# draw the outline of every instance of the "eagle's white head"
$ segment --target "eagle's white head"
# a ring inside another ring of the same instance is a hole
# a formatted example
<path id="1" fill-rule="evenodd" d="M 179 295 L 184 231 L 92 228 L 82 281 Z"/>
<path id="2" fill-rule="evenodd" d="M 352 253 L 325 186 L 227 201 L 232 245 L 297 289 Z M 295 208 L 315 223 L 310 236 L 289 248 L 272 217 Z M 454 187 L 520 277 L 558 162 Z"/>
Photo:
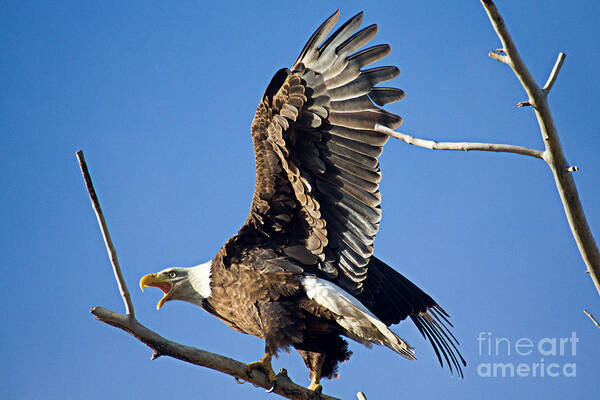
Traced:
<path id="1" fill-rule="evenodd" d="M 164 292 L 164 295 L 157 304 L 156 308 L 160 309 L 165 302 L 172 300 L 180 300 L 189 302 L 201 306 L 202 300 L 211 296 L 211 269 L 212 261 L 188 268 L 176 267 L 167 268 L 157 273 L 149 274 L 142 277 L 140 281 L 140 287 L 143 292 L 145 286 L 157 287 Z"/>

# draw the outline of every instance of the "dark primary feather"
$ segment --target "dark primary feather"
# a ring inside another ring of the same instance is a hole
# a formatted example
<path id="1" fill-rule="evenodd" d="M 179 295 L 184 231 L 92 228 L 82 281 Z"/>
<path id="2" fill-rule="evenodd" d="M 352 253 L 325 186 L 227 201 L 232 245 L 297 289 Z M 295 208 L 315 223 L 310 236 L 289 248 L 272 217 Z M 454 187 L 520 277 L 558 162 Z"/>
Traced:
<path id="1" fill-rule="evenodd" d="M 431 344 L 441 365 L 443 365 L 445 360 L 451 371 L 456 370 L 457 374 L 463 377 L 462 366 L 466 366 L 466 362 L 457 347 L 459 343 L 449 329 L 452 325 L 448 320 L 448 315 L 433 299 L 414 284 L 392 268 L 375 257 L 371 257 L 368 267 L 369 271 L 364 286 L 364 290 L 357 298 L 383 322 L 387 325 L 396 324 L 409 317 L 421 333 Z"/>

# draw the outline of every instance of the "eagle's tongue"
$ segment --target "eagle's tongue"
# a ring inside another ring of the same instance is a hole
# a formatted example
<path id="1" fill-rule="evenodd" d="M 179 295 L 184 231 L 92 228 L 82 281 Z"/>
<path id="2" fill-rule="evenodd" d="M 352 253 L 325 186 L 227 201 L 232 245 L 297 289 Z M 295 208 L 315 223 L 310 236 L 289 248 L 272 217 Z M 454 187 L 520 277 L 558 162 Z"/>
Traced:
<path id="1" fill-rule="evenodd" d="M 168 294 L 171 289 L 171 284 L 167 282 L 155 282 L 157 283 L 153 283 L 150 285 L 148 286 L 153 286 L 158 288 L 164 292 L 166 294 Z"/>

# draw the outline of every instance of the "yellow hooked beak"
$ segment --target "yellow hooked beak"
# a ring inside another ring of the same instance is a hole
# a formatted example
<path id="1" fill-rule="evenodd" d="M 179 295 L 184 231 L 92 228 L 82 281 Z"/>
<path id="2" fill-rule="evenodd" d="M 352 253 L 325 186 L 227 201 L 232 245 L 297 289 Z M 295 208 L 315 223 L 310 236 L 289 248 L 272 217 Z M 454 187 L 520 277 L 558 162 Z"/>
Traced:
<path id="1" fill-rule="evenodd" d="M 143 293 L 145 286 L 156 287 L 163 291 L 164 295 L 157 304 L 156 309 L 159 310 L 162 306 L 169 298 L 174 286 L 170 281 L 158 278 L 157 274 L 154 273 L 143 276 L 140 281 L 140 287 Z"/>

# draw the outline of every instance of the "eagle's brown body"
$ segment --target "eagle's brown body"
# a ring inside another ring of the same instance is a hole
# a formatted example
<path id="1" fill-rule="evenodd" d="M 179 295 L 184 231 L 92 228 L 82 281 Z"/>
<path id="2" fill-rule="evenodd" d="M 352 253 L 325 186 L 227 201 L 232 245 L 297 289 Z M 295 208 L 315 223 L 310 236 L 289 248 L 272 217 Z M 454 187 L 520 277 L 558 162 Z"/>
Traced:
<path id="1" fill-rule="evenodd" d="M 462 359 L 446 326 L 446 314 L 431 297 L 373 255 L 373 242 L 381 216 L 379 184 L 381 177 L 378 158 L 388 137 L 376 130 L 377 124 L 392 128 L 400 126 L 401 118 L 378 107 L 401 99 L 405 94 L 399 89 L 374 87 L 378 83 L 392 79 L 400 73 L 396 67 L 362 68 L 388 55 L 390 46 L 381 45 L 359 50 L 376 35 L 377 27 L 372 25 L 355 33 L 362 19 L 362 13 L 351 19 L 319 46 L 338 19 L 337 12 L 314 33 L 291 70 L 283 69 L 276 73 L 259 104 L 251 128 L 256 160 L 256 182 L 250 213 L 244 226 L 220 250 L 210 265 L 210 274 L 201 279 L 207 285 L 200 301 L 193 301 L 188 288 L 169 291 L 165 296 L 195 302 L 236 330 L 265 339 L 265 355 L 268 359 L 281 348 L 294 347 L 299 351 L 312 375 L 330 377 L 335 373 L 337 364 L 350 356 L 344 336 L 366 344 L 383 344 L 407 358 L 414 358 L 412 348 L 385 327 L 410 317 L 424 336 L 430 340 L 440 361 L 442 357 L 459 371 Z M 171 276 L 188 272 L 165 270 Z M 160 275 L 153 274 L 153 282 L 160 282 Z"/>
<path id="2" fill-rule="evenodd" d="M 213 261 L 213 294 L 202 306 L 235 330 L 255 336 L 265 340 L 265 351 L 274 354 L 281 348 L 293 346 L 299 350 L 310 368 L 311 359 L 319 357 L 316 353 L 332 353 L 323 371 L 323 376 L 333 375 L 337 361 L 345 361 L 351 353 L 347 349 L 347 343 L 338 336 L 344 332 L 335 321 L 335 316 L 328 310 L 307 298 L 300 284 L 301 270 L 293 266 L 278 266 L 278 256 L 271 249 L 253 249 L 238 260 L 230 260 L 227 265 L 220 260 L 223 252 L 222 250 Z M 257 271 L 253 266 L 268 260 L 276 260 L 267 267 L 271 272 Z"/>

